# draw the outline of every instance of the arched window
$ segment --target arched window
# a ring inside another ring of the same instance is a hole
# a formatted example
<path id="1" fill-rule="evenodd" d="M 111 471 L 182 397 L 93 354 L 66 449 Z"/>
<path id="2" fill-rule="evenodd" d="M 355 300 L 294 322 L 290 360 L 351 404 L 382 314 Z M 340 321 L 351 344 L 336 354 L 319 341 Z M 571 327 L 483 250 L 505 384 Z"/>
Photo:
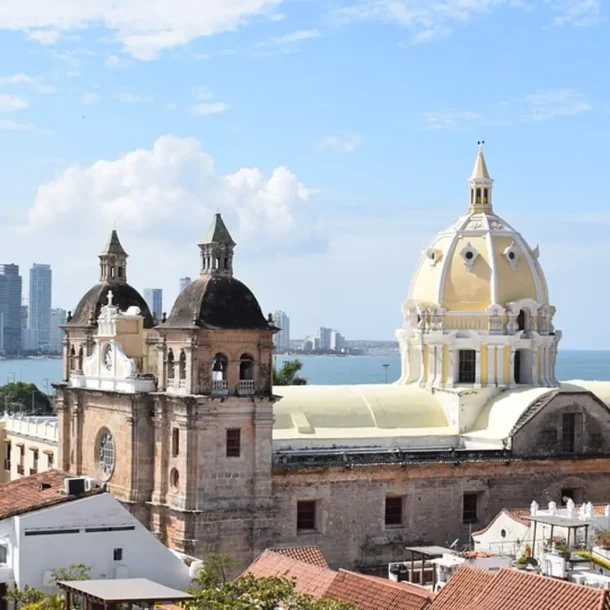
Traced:
<path id="1" fill-rule="evenodd" d="M 224 260 L 224 268 L 225 270 L 229 268 L 229 261 L 228 257 L 225 257 Z"/>
<path id="2" fill-rule="evenodd" d="M 217 271 L 220 267 L 220 259 L 221 258 L 217 257 L 215 259 L 215 269 L 217 269 Z"/>
<path id="3" fill-rule="evenodd" d="M 481 203 L 481 190 L 482 189 L 478 188 L 476 190 L 476 203 Z"/>
<path id="4" fill-rule="evenodd" d="M 518 315 L 517 318 L 517 327 L 519 331 L 523 331 L 527 330 L 526 327 L 526 313 L 524 310 L 520 310 Z"/>
<path id="5" fill-rule="evenodd" d="M 118 268 L 118 277 L 121 278 L 123 277 L 123 269 L 120 265 Z"/>
<path id="6" fill-rule="evenodd" d="M 226 381 L 227 379 L 228 360 L 225 355 L 218 353 L 214 358 L 212 370 L 212 375 L 213 381 Z"/>
<path id="7" fill-rule="evenodd" d="M 474 202 L 474 191 L 475 190 L 471 189 L 471 193 L 470 202 L 472 205 Z"/>
<path id="8" fill-rule="evenodd" d="M 488 204 L 488 188 L 484 188 L 483 195 L 484 199 L 484 203 Z"/>
<path id="9" fill-rule="evenodd" d="M 248 354 L 243 354 L 240 359 L 240 381 L 245 380 L 254 380 L 254 361 L 253 357 Z"/>
<path id="10" fill-rule="evenodd" d="M 186 355 L 184 350 L 181 350 L 179 360 L 179 378 L 182 379 L 186 379 Z"/>
<path id="11" fill-rule="evenodd" d="M 83 369 L 83 349 L 82 344 L 79 349 L 78 356 L 78 370 L 82 371 Z"/>
<path id="12" fill-rule="evenodd" d="M 69 361 L 69 365 L 71 370 L 74 370 L 76 365 L 76 354 L 74 346 L 72 345 L 70 349 Z"/>
<path id="13" fill-rule="evenodd" d="M 514 360 L 514 380 L 517 385 L 523 383 L 522 376 L 522 350 L 516 350 Z"/>
<path id="14" fill-rule="evenodd" d="M 115 276 L 115 268 L 113 265 L 110 269 L 110 274 L 111 278 L 114 278 Z"/>
<path id="15" fill-rule="evenodd" d="M 168 379 L 174 379 L 174 355 L 172 350 L 171 348 L 168 352 L 167 361 L 167 375 Z"/>

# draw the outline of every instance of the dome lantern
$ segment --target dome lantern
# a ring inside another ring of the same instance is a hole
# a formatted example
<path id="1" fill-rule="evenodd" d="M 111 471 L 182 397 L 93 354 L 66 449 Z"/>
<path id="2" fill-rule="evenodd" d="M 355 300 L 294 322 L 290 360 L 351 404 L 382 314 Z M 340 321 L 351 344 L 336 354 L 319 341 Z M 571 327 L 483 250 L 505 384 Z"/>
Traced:
<path id="1" fill-rule="evenodd" d="M 216 213 L 213 221 L 205 237 L 199 244 L 201 255 L 202 264 L 201 271 L 201 276 L 216 276 L 233 277 L 233 258 L 235 243 L 230 234 L 222 218 L 220 213 Z"/>
<path id="2" fill-rule="evenodd" d="M 470 199 L 469 212 L 479 212 L 492 213 L 492 195 L 493 179 L 491 179 L 487 168 L 483 152 L 484 141 L 479 141 L 478 144 L 479 151 L 475 163 L 472 174 L 469 180 L 470 190 Z"/>
<path id="3" fill-rule="evenodd" d="M 113 229 L 106 245 L 99 255 L 100 263 L 100 282 L 121 283 L 127 283 L 126 272 L 126 267 L 128 255 L 123 248 L 118 237 L 117 231 Z"/>

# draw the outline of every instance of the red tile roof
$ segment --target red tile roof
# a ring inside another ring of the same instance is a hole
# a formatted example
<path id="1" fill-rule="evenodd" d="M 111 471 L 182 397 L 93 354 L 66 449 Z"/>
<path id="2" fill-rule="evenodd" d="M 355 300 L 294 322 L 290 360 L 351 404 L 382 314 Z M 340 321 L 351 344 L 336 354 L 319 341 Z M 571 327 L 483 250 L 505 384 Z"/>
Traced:
<path id="1" fill-rule="evenodd" d="M 332 582 L 326 593 L 325 598 L 354 604 L 357 610 L 422 610 L 428 607 L 433 597 L 432 593 L 418 586 L 391 581 L 387 579 L 360 574 L 344 570 L 340 570 Z"/>
<path id="2" fill-rule="evenodd" d="M 469 566 L 459 568 L 435 599 L 428 610 L 610 610 L 610 592 L 576 584 L 515 569 L 503 569 L 495 573 Z"/>
<path id="3" fill-rule="evenodd" d="M 0 486 L 0 519 L 4 519 L 18 515 L 104 492 L 100 489 L 95 489 L 84 494 L 69 496 L 62 493 L 65 479 L 71 476 L 66 473 L 55 470 L 51 470 L 34 475 L 23 477 Z"/>
<path id="4" fill-rule="evenodd" d="M 258 578 L 269 577 L 281 577 L 293 581 L 297 593 L 310 595 L 318 599 L 323 597 L 337 573 L 329 569 L 312 565 L 270 550 L 267 550 L 253 562 L 246 571 Z"/>
<path id="5" fill-rule="evenodd" d="M 496 573 L 487 570 L 475 568 L 467 564 L 458 569 L 436 596 L 433 601 L 430 610 L 466 610 L 485 589 L 490 586 L 492 582 L 496 577 Z"/>
<path id="6" fill-rule="evenodd" d="M 353 603 L 358 610 L 422 610 L 430 604 L 433 594 L 425 589 L 405 583 L 398 583 L 385 579 L 342 570 L 338 572 L 298 560 L 274 550 L 266 550 L 246 571 L 257 577 L 281 577 L 294 581 L 296 593 L 311 595 L 318 599 L 324 598 Z"/>
<path id="7" fill-rule="evenodd" d="M 302 547 L 280 548 L 273 548 L 269 550 L 318 567 L 329 568 L 328 564 L 318 547 L 313 546 L 311 547 Z"/>

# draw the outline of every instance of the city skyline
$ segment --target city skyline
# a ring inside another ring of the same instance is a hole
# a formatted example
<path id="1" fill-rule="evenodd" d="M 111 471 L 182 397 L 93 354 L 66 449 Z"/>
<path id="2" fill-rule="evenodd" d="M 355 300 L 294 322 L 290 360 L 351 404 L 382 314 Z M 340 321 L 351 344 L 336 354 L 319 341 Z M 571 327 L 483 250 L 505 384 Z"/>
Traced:
<path id="1" fill-rule="evenodd" d="M 610 328 L 591 333 L 586 315 L 609 296 L 604 282 L 610 185 L 604 152 L 610 128 L 607 118 L 608 81 L 599 77 L 609 28 L 608 7 L 597 0 L 458 2 L 340 0 L 336 3 L 267 1 L 251 4 L 239 0 L 217 13 L 205 2 L 188 28 L 161 11 L 157 21 L 142 23 L 136 0 L 125 0 L 120 22 L 104 7 L 93 14 L 72 0 L 46 12 L 42 0 L 33 0 L 0 16 L 0 32 L 7 54 L 0 75 L 0 125 L 5 143 L 0 171 L 5 197 L 0 235 L 8 259 L 26 270 L 34 259 L 53 265 L 55 306 L 73 311 L 83 290 L 98 278 L 97 254 L 114 225 L 129 255 L 129 281 L 137 288 L 161 287 L 168 313 L 178 293 L 180 276 L 198 277 L 197 248 L 214 213 L 220 210 L 237 244 L 235 276 L 253 289 L 266 315 L 277 308 L 291 313 L 294 336 L 310 334 L 320 320 L 354 338 L 390 339 L 402 322 L 401 310 L 420 253 L 439 230 L 467 211 L 468 179 L 477 140 L 485 139 L 489 168 L 495 180 L 495 209 L 510 225 L 519 226 L 539 253 L 564 336 L 560 348 L 601 349 L 610 344 Z"/>

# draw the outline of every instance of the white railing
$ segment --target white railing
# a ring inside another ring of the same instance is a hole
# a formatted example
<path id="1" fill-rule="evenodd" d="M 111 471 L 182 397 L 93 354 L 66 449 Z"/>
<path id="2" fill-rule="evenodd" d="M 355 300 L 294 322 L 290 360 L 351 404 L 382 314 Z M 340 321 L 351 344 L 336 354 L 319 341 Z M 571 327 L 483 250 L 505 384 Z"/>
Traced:
<path id="1" fill-rule="evenodd" d="M 239 383 L 238 392 L 241 394 L 253 394 L 255 390 L 255 380 L 240 380 Z"/>
<path id="2" fill-rule="evenodd" d="M 213 380 L 212 383 L 212 392 L 215 393 L 224 393 L 228 392 L 228 388 L 227 381 L 225 380 Z"/>
<path id="3" fill-rule="evenodd" d="M 10 434 L 23 435 L 53 444 L 58 442 L 58 426 L 57 417 L 51 416 L 44 417 L 26 416 L 19 414 L 5 414 L 3 420 L 5 423 L 5 433 Z"/>

